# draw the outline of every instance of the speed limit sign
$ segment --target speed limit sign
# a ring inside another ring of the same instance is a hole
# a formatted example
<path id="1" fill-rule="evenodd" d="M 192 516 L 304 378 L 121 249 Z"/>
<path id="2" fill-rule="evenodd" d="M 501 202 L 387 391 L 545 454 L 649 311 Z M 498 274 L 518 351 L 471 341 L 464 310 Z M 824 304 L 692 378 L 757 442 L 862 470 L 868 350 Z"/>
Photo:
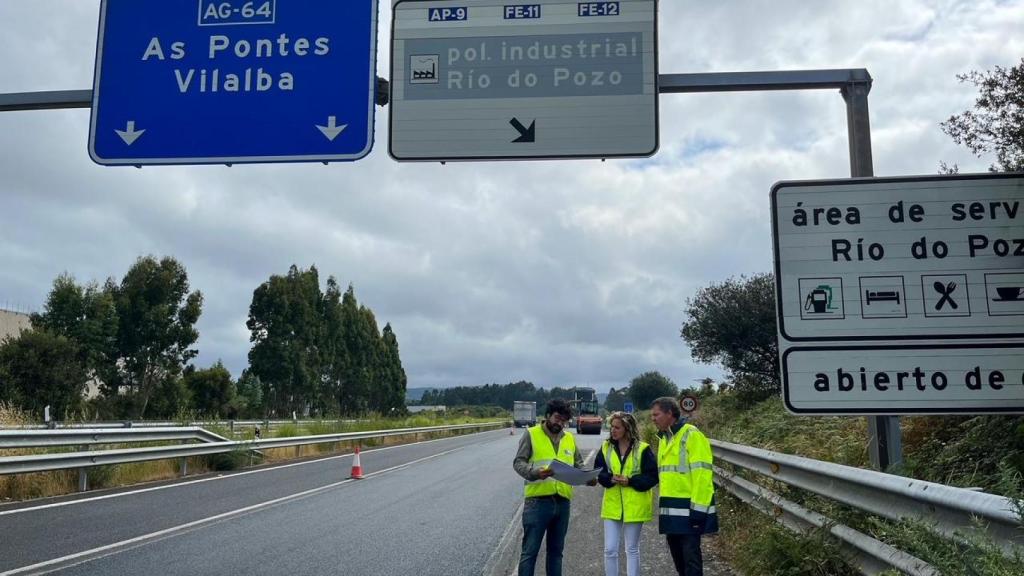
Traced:
<path id="1" fill-rule="evenodd" d="M 687 395 L 682 397 L 680 402 L 680 406 L 683 412 L 692 413 L 697 410 L 698 406 L 698 401 L 696 397 Z"/>

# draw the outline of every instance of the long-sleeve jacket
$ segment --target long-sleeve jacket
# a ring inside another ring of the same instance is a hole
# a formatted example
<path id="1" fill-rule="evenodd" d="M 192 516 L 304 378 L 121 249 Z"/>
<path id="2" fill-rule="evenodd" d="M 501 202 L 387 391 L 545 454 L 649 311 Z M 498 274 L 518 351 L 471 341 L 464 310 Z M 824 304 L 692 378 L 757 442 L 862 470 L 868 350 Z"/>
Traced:
<path id="1" fill-rule="evenodd" d="M 658 461 L 660 486 L 659 491 L 659 532 L 663 534 L 694 534 L 713 533 L 718 531 L 718 521 L 714 495 L 713 472 L 713 455 L 709 441 L 697 428 L 680 420 L 670 430 L 659 433 Z"/>
<path id="2" fill-rule="evenodd" d="M 629 487 L 641 492 L 648 491 L 658 484 L 658 469 L 656 457 L 648 447 L 640 454 L 640 473 L 629 478 Z M 604 457 L 603 451 L 598 450 L 595 462 L 595 468 L 600 470 L 598 477 L 599 484 L 606 488 L 611 488 L 617 485 L 612 480 L 612 475 L 609 466 Z M 631 443 L 626 453 L 628 458 L 635 445 Z M 610 440 L 612 448 L 618 450 L 616 440 Z"/>

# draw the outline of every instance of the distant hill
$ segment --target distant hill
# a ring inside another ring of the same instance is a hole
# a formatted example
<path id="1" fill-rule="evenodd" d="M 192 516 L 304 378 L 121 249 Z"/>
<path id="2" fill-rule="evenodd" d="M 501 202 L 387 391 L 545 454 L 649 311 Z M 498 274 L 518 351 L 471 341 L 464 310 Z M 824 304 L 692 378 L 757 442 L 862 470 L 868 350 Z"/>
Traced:
<path id="1" fill-rule="evenodd" d="M 424 388 L 407 388 L 406 395 L 406 402 L 417 402 L 421 400 L 424 393 L 432 388 L 422 387 Z M 603 406 L 607 398 L 608 394 L 598 392 L 597 395 L 598 400 L 601 406 Z"/>
<path id="2" fill-rule="evenodd" d="M 406 395 L 406 401 L 419 401 L 422 397 L 425 392 L 431 388 L 422 387 L 424 388 L 407 388 Z"/>

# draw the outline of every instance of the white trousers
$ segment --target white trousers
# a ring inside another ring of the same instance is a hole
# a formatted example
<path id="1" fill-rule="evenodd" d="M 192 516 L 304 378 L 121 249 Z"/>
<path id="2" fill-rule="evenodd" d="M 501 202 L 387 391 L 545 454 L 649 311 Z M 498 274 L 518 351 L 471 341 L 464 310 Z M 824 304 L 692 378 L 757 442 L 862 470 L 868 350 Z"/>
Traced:
<path id="1" fill-rule="evenodd" d="M 639 543 L 643 522 L 626 522 L 604 519 L 604 560 L 606 576 L 618 576 L 619 570 L 619 549 L 623 533 L 625 537 L 627 576 L 640 576 Z"/>

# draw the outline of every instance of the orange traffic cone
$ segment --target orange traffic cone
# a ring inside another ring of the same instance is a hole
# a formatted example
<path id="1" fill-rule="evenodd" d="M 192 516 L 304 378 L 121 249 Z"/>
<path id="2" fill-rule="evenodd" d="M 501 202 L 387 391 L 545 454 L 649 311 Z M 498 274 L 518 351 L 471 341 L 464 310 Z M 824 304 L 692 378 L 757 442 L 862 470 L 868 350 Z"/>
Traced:
<path id="1" fill-rule="evenodd" d="M 360 450 L 358 446 L 355 449 L 350 478 L 355 479 L 363 479 L 363 475 L 362 468 L 360 461 Z"/>

